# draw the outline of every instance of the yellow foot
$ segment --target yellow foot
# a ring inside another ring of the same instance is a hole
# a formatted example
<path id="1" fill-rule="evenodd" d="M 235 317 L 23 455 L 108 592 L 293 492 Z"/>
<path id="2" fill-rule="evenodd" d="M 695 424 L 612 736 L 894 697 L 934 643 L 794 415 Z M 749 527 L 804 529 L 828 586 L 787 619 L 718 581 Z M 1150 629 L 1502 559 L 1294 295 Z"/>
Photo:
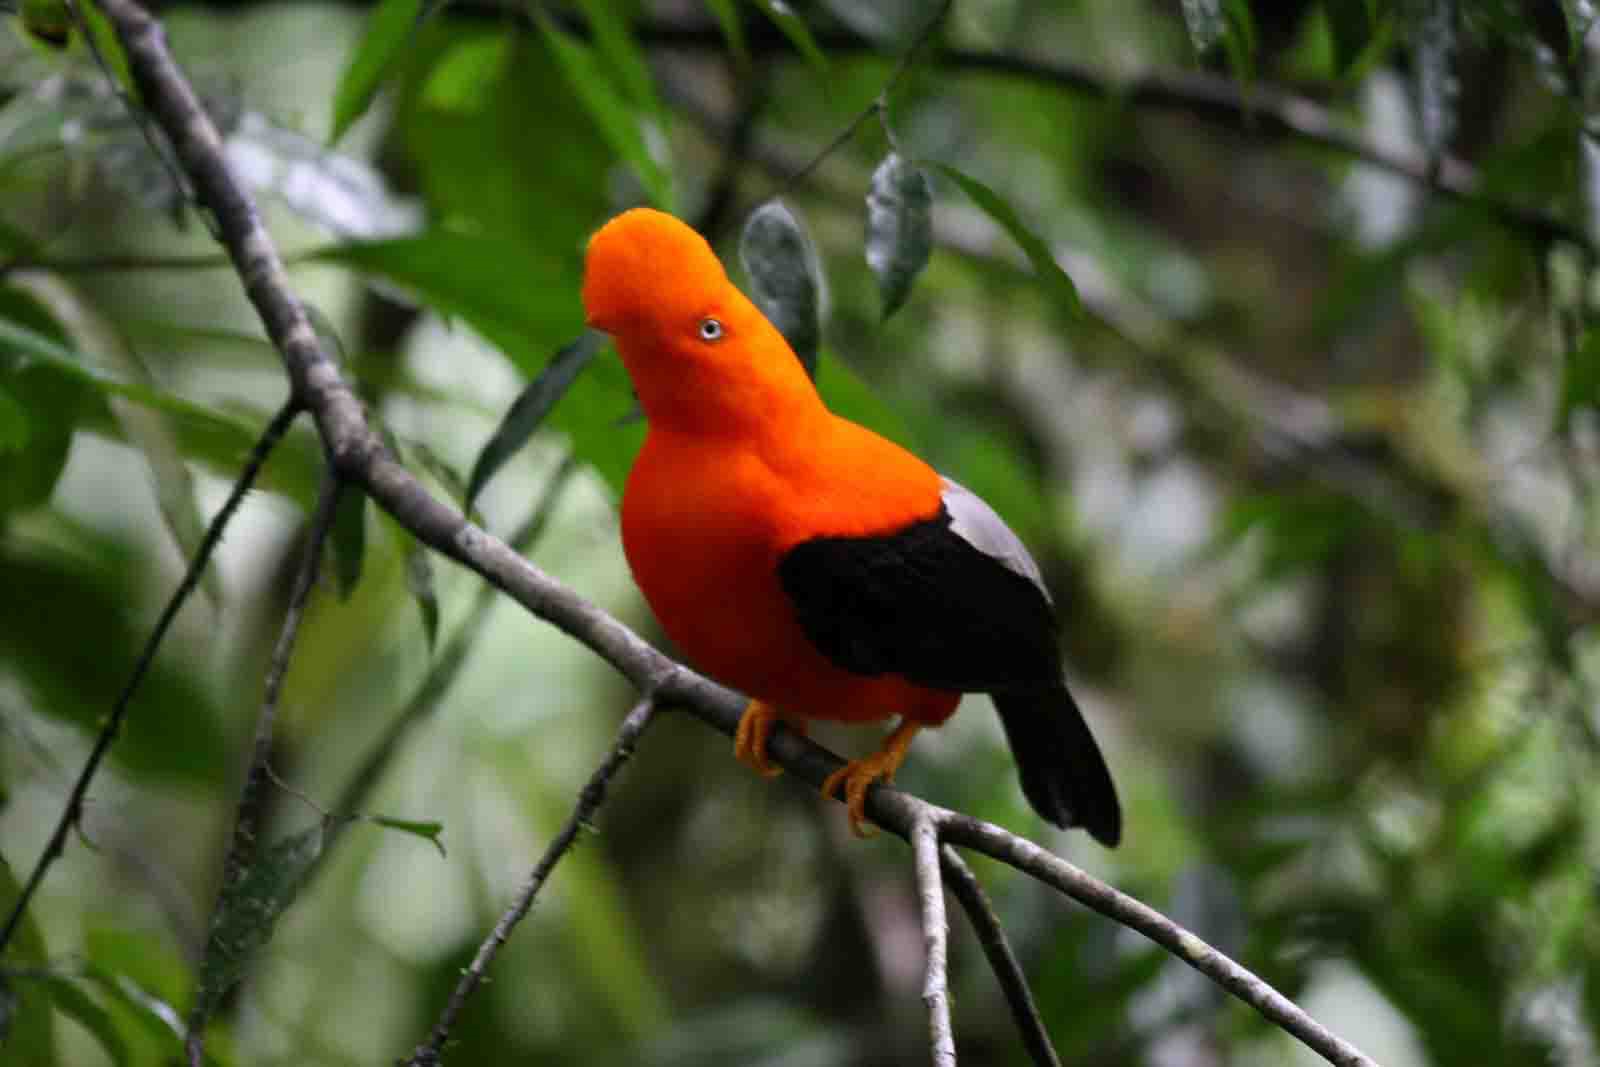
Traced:
<path id="1" fill-rule="evenodd" d="M 752 700 L 747 706 L 736 731 L 734 752 L 737 759 L 749 766 L 764 777 L 771 778 L 782 774 L 782 768 L 768 760 L 766 747 L 772 728 L 776 722 L 783 721 L 803 737 L 807 731 L 806 721 L 783 715 L 777 708 L 758 700 Z"/>
<path id="2" fill-rule="evenodd" d="M 874 833 L 864 826 L 865 818 L 864 807 L 867 790 L 877 779 L 891 783 L 898 768 L 904 760 L 912 740 L 922 726 L 903 719 L 884 741 L 879 751 L 863 759 L 853 760 L 829 776 L 820 787 L 823 797 L 832 797 L 842 785 L 851 829 L 855 836 L 865 838 Z"/>

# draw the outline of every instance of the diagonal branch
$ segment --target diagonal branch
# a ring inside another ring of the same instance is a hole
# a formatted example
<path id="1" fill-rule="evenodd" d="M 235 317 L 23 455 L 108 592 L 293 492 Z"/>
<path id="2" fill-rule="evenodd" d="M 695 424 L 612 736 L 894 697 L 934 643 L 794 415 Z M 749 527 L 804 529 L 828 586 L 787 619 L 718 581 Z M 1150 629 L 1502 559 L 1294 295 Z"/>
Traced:
<path id="1" fill-rule="evenodd" d="M 291 400 L 273 417 L 252 448 L 228 496 L 208 526 L 179 585 L 166 604 L 130 676 L 103 725 L 73 787 L 61 815 L 29 877 L 0 930 L 0 953 L 13 937 L 28 906 L 54 861 L 60 857 L 69 834 L 79 825 L 87 793 L 106 754 L 119 735 L 137 693 L 167 633 L 185 603 L 196 588 L 226 528 L 268 459 L 301 409 Z"/>
<path id="2" fill-rule="evenodd" d="M 1027 1050 L 1037 1067 L 1061 1067 L 1023 972 L 990 901 L 972 870 L 954 849 L 945 844 L 940 851 L 947 886 L 965 910 L 1011 1010 Z"/>
<path id="3" fill-rule="evenodd" d="M 209 924 L 212 936 L 206 950 L 208 954 L 217 950 L 215 936 L 229 896 L 255 861 L 259 833 L 265 810 L 263 790 L 268 780 L 276 713 L 306 606 L 315 583 L 324 546 L 333 524 L 343 484 L 331 470 L 325 473 L 281 629 L 267 668 L 264 694 L 248 765 L 238 801 L 236 818 L 224 861 L 223 875 Z M 187 1022 L 185 1046 L 192 1067 L 203 1064 L 206 1020 L 215 998 L 201 994 L 196 1000 Z"/>
<path id="4" fill-rule="evenodd" d="M 655 699 L 648 692 L 635 705 L 623 721 L 612 749 L 582 790 L 574 810 L 536 865 L 514 903 L 501 917 L 454 989 L 441 1016 L 426 1041 L 419 1045 L 406 1062 L 406 1067 L 437 1067 L 442 1050 L 466 1001 L 483 980 L 489 965 L 516 925 L 527 913 L 555 867 L 575 843 L 582 829 L 589 826 L 605 799 L 610 782 L 632 755 L 636 745 L 657 709 Z"/>
<path id="5" fill-rule="evenodd" d="M 161 26 L 136 0 L 100 0 L 121 41 L 143 98 L 173 143 L 200 203 L 210 210 L 248 294 L 285 363 L 295 395 L 313 414 L 338 476 L 361 488 L 421 541 L 475 571 L 539 617 L 550 622 L 606 659 L 654 701 L 683 705 L 699 719 L 732 736 L 745 703 L 742 697 L 662 655 L 634 633 L 432 496 L 381 444 L 359 402 L 321 346 L 251 199 L 228 170 L 218 134 L 168 50 Z M 944 840 L 979 850 L 1034 877 L 1157 942 L 1340 1067 L 1374 1067 L 1371 1060 L 1317 1022 L 1257 976 L 1162 915 L 1020 837 L 985 822 L 937 807 L 903 792 L 877 787 L 868 794 L 867 812 L 876 823 L 908 839 L 919 820 L 933 819 Z M 785 729 L 776 731 L 768 748 L 779 764 L 815 787 L 843 762 L 836 756 Z"/>

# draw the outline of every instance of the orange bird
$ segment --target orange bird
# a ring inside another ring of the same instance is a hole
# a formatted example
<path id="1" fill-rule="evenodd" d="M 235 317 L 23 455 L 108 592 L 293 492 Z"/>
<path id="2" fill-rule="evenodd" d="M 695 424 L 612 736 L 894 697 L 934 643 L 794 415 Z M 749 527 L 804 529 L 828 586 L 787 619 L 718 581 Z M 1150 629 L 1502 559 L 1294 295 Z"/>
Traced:
<path id="1" fill-rule="evenodd" d="M 990 692 L 1019 768 L 1023 791 L 1036 812 L 1059 827 L 1080 826 L 1109 847 L 1120 839 L 1121 816 L 1114 785 L 1097 745 L 1064 683 L 1054 610 L 1035 563 L 1016 536 L 983 501 L 899 446 L 829 411 L 783 336 L 729 280 L 708 243 L 682 221 L 642 207 L 615 217 L 588 244 L 582 295 L 589 325 L 612 334 L 648 422 L 648 436 L 627 480 L 622 506 L 622 538 L 632 573 L 668 636 L 701 669 L 752 697 L 736 733 L 735 756 L 767 777 L 780 773 L 765 754 L 769 732 L 778 720 L 804 735 L 812 718 L 861 722 L 901 717 L 876 754 L 847 764 L 823 783 L 824 796 L 843 788 L 853 831 L 861 835 L 866 790 L 877 779 L 891 780 L 920 728 L 942 724 L 955 710 L 962 692 Z"/>

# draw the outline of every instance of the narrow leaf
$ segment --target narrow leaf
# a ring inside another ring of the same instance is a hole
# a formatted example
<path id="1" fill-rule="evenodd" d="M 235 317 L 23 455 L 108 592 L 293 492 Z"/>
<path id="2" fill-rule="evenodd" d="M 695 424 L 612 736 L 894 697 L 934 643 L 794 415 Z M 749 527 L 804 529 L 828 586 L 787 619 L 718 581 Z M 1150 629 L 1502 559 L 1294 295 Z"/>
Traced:
<path id="1" fill-rule="evenodd" d="M 323 848 L 325 826 L 320 823 L 280 841 L 260 854 L 237 882 L 224 888 L 209 935 L 201 967 L 195 1010 L 196 1025 L 202 1025 L 223 995 L 244 975 L 259 950 L 270 940 L 277 920 L 292 904 Z"/>
<path id="2" fill-rule="evenodd" d="M 663 113 L 648 63 L 630 31 L 625 17 L 614 0 L 582 0 L 582 7 L 592 29 L 597 48 L 634 104 L 658 120 Z"/>
<path id="3" fill-rule="evenodd" d="M 386 816 L 372 816 L 371 821 L 375 824 L 419 837 L 434 845 L 441 857 L 446 857 L 447 853 L 441 837 L 444 828 L 443 823 L 436 821 L 399 819 Z"/>
<path id="4" fill-rule="evenodd" d="M 671 212 L 673 205 L 673 194 L 670 174 L 652 154 L 637 114 L 601 70 L 590 47 L 557 25 L 540 9 L 535 8 L 534 18 L 569 85 L 595 122 L 602 136 L 614 151 L 629 165 L 656 207 Z"/>
<path id="5" fill-rule="evenodd" d="M 336 587 L 341 600 L 347 599 L 357 586 L 361 576 L 366 548 L 366 495 L 353 486 L 346 485 L 337 504 L 330 540 L 332 550 Z"/>
<path id="6" fill-rule="evenodd" d="M 783 202 L 774 198 L 758 206 L 747 219 L 740 240 L 739 257 L 751 283 L 752 298 L 787 340 L 809 373 L 815 376 L 821 337 L 821 312 L 823 280 L 818 254 L 800 222 Z"/>
<path id="7" fill-rule="evenodd" d="M 397 58 L 411 39 L 423 13 L 423 0 L 381 0 L 372 13 L 352 56 L 341 74 L 335 94 L 329 145 L 337 142 L 353 122 L 365 113 Z"/>
<path id="8" fill-rule="evenodd" d="M 752 0 L 756 7 L 782 32 L 813 68 L 819 77 L 826 79 L 830 73 L 828 59 L 817 43 L 803 20 L 784 0 Z"/>
<path id="9" fill-rule="evenodd" d="M 583 370 L 604 345 L 604 335 L 587 329 L 582 335 L 562 348 L 514 401 L 503 420 L 483 448 L 476 460 L 468 481 L 465 506 L 470 512 L 479 493 L 493 476 L 528 440 Z"/>
<path id="10" fill-rule="evenodd" d="M 877 279 L 883 303 L 883 318 L 887 318 L 904 303 L 914 282 L 929 262 L 932 248 L 931 191 L 925 172 L 892 151 L 873 173 L 867 197 L 868 214 L 865 245 L 867 262 Z"/>
<path id="11" fill-rule="evenodd" d="M 131 1062 L 130 1051 L 110 1014 L 79 987 L 76 981 L 64 975 L 51 974 L 44 978 L 51 1001 L 56 1009 L 77 1023 L 95 1039 L 112 1063 L 120 1067 Z"/>
<path id="12" fill-rule="evenodd" d="M 735 0 L 704 0 L 716 19 L 728 44 L 740 66 L 747 66 L 750 61 L 742 23 L 739 16 Z"/>
<path id="13" fill-rule="evenodd" d="M 428 649 L 430 654 L 435 651 L 439 626 L 440 610 L 433 566 L 428 549 L 413 539 L 409 543 L 406 555 L 406 577 L 408 589 L 418 605 Z"/>
<path id="14" fill-rule="evenodd" d="M 1040 279 L 1069 312 L 1076 316 L 1082 313 L 1081 304 L 1075 285 L 1058 263 L 1047 245 L 1024 224 L 1013 208 L 990 187 L 947 165 L 935 163 L 934 168 L 957 185 L 980 209 L 1005 230 L 1026 254 Z"/>

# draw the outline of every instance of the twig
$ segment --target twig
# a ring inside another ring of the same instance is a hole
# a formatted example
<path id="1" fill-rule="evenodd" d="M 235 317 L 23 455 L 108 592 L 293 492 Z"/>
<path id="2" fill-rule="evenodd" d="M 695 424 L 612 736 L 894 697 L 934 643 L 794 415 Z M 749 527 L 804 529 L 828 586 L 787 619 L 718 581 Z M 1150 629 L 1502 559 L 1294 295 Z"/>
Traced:
<path id="1" fill-rule="evenodd" d="M 852 138 L 866 121 L 876 115 L 884 122 L 886 133 L 888 129 L 886 118 L 889 96 L 906 74 L 919 51 L 932 36 L 947 15 L 954 0 L 942 0 L 896 63 L 889 77 L 871 103 L 864 108 L 820 151 L 789 177 L 785 185 L 785 191 L 797 185 L 807 177 L 824 161 Z"/>
<path id="2" fill-rule="evenodd" d="M 911 835 L 915 872 L 921 906 L 925 959 L 925 974 L 922 996 L 929 1015 L 929 1032 L 934 1067 L 957 1067 L 948 993 L 948 930 L 941 873 L 939 832 L 937 823 L 931 814 L 925 814 L 913 824 Z"/>
<path id="3" fill-rule="evenodd" d="M 489 965 L 516 925 L 525 916 L 556 865 L 572 847 L 582 829 L 588 826 L 605 799 L 609 784 L 633 753 L 635 746 L 657 710 L 654 697 L 647 692 L 635 705 L 623 721 L 612 749 L 593 774 L 581 792 L 573 812 L 538 862 L 514 903 L 501 917 L 462 976 L 427 1040 L 418 1046 L 406 1063 L 408 1067 L 433 1067 L 439 1063 L 442 1049 L 466 1001 L 483 979 Z"/>
<path id="4" fill-rule="evenodd" d="M 318 572 L 322 551 L 331 529 L 344 484 L 331 469 L 324 474 L 319 495 L 281 629 L 267 669 L 263 699 L 246 774 L 237 805 L 237 814 L 225 857 L 222 881 L 208 926 L 214 932 L 217 928 L 228 892 L 240 882 L 254 861 L 257 839 L 265 807 L 262 791 L 271 773 L 269 764 L 275 721 L 282 686 L 289 667 L 303 615 Z M 185 1046 L 191 1067 L 202 1067 L 208 998 L 198 996 L 187 1023 Z"/>
<path id="5" fill-rule="evenodd" d="M 158 650 L 174 620 L 198 584 L 225 529 L 258 476 L 264 464 L 301 409 L 291 399 L 272 418 L 252 448 L 228 496 L 208 526 L 179 585 L 169 599 L 144 646 L 132 672 L 108 715 L 72 788 L 65 807 L 29 877 L 0 930 L 0 954 L 13 937 L 26 910 L 53 862 L 62 854 L 68 834 L 80 823 L 86 795 L 103 759 L 118 736 L 126 720 L 133 699 L 153 663 Z"/>
<path id="6" fill-rule="evenodd" d="M 940 853 L 948 889 L 962 905 L 1006 999 L 1030 1057 L 1038 1067 L 1061 1067 L 1060 1063 L 1019 962 L 1013 952 L 996 913 L 976 876 L 957 851 L 945 844 Z"/>
<path id="7" fill-rule="evenodd" d="M 122 41 L 143 97 L 170 137 L 203 205 L 209 207 L 248 293 L 285 364 L 296 395 L 311 410 L 338 473 L 367 491 L 374 501 L 423 542 L 474 570 L 536 615 L 563 630 L 607 660 L 643 692 L 664 703 L 679 705 L 731 737 L 747 702 L 741 696 L 667 658 L 624 625 L 536 567 L 434 497 L 384 448 L 353 393 L 325 352 L 289 284 L 283 264 L 247 193 L 229 172 L 216 131 L 166 47 L 160 25 L 134 0 L 99 0 Z M 867 812 L 876 823 L 906 838 L 917 818 L 936 813 L 946 839 L 991 855 L 1140 931 L 1209 976 L 1339 1067 L 1375 1067 L 1370 1059 L 1319 1024 L 1260 979 L 1183 928 L 1014 834 L 879 786 L 868 793 Z M 768 754 L 795 777 L 816 786 L 843 762 L 837 756 L 785 729 L 771 737 Z"/>

